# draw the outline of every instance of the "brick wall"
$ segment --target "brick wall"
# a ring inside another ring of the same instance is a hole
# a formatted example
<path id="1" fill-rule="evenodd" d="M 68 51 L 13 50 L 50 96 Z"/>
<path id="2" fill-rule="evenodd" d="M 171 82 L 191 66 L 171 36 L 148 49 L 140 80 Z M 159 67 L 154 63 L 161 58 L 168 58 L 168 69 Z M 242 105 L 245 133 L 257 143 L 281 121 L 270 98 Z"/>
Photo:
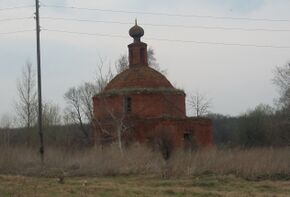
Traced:
<path id="1" fill-rule="evenodd" d="M 110 113 L 114 112 L 114 114 L 119 116 L 125 113 L 125 105 L 126 101 L 125 99 L 129 97 L 131 100 L 131 112 L 128 113 L 128 115 L 136 117 L 149 118 L 154 118 L 163 116 L 178 117 L 185 117 L 185 94 L 176 93 L 172 92 L 173 93 L 149 93 L 143 94 L 145 93 L 140 94 L 136 93 L 127 95 L 116 95 L 108 96 L 102 95 L 94 97 L 94 111 L 96 118 L 101 119 L 110 116 L 109 112 Z"/>
<path id="2" fill-rule="evenodd" d="M 94 97 L 94 114 L 99 124 L 113 135 L 114 137 L 118 121 L 120 121 L 127 126 L 128 130 L 125 138 L 138 141 L 142 143 L 148 143 L 152 140 L 165 135 L 170 137 L 172 140 L 173 146 L 178 147 L 185 145 L 185 135 L 189 135 L 193 137 L 199 147 L 205 147 L 211 146 L 214 144 L 213 137 L 213 125 L 211 119 L 199 118 L 190 118 L 186 117 L 185 100 L 185 94 L 181 94 L 180 92 L 160 93 L 141 93 L 136 92 L 130 94 L 98 95 Z M 129 97 L 131 98 L 131 112 L 125 113 L 125 103 L 124 99 Z M 102 138 L 101 129 L 96 127 L 96 138 Z M 100 141 L 100 139 L 95 139 L 96 141 Z M 107 133 L 105 136 L 108 137 Z"/>

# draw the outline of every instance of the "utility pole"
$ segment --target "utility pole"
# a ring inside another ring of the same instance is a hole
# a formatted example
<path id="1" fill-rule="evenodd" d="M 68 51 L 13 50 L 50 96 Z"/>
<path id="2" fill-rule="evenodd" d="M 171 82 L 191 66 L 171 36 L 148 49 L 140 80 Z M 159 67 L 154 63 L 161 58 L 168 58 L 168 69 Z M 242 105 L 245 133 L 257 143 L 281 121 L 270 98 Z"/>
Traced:
<path id="1" fill-rule="evenodd" d="M 41 157 L 41 161 L 43 165 L 44 163 L 44 145 L 43 136 L 42 117 L 42 98 L 41 71 L 41 60 L 40 41 L 40 31 L 39 12 L 39 0 L 35 0 L 35 6 L 36 10 L 35 14 L 36 26 L 36 36 L 37 54 L 37 70 L 38 88 L 38 125 L 40 141 L 40 145 L 39 152 Z"/>

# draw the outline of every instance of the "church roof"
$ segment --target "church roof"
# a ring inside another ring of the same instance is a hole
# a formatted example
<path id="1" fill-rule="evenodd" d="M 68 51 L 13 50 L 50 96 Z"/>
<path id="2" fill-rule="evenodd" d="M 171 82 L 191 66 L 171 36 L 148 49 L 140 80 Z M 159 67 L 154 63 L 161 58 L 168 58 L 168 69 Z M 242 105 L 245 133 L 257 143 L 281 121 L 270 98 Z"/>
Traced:
<path id="1" fill-rule="evenodd" d="M 157 71 L 152 68 L 148 66 L 143 66 L 141 67 L 137 67 L 129 68 L 124 71 L 116 76 L 115 78 L 111 80 L 105 89 L 105 91 L 110 90 L 116 89 L 131 88 L 173 88 L 172 84 L 167 80 L 167 78 Z"/>

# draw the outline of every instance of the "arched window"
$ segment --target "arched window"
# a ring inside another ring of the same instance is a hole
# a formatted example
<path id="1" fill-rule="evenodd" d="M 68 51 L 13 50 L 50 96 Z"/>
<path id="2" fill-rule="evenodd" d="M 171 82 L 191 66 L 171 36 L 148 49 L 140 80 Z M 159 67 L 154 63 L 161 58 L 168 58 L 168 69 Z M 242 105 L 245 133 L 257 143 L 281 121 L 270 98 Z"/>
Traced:
<path id="1" fill-rule="evenodd" d="M 129 49 L 129 63 L 132 64 L 133 64 L 133 50 L 131 49 Z"/>
<path id="2" fill-rule="evenodd" d="M 126 113 L 130 113 L 132 110 L 132 98 L 130 97 L 125 97 L 124 102 L 124 110 Z"/>
<path id="3" fill-rule="evenodd" d="M 145 50 L 146 49 L 142 48 L 140 50 L 140 63 L 143 64 L 145 63 Z"/>

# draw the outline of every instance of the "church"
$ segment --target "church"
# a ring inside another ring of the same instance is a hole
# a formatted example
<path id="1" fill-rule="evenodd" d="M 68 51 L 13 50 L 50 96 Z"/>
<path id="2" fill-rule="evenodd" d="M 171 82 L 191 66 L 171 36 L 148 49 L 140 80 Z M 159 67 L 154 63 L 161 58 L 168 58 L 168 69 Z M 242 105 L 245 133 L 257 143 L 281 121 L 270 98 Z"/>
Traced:
<path id="1" fill-rule="evenodd" d="M 121 139 L 124 144 L 128 144 L 136 142 L 144 144 L 151 144 L 163 140 L 175 147 L 187 147 L 191 148 L 198 147 L 208 147 L 214 145 L 213 136 L 213 124 L 211 120 L 207 118 L 193 117 L 187 117 L 186 114 L 185 92 L 174 87 L 166 77 L 154 69 L 148 66 L 147 51 L 147 44 L 142 42 L 141 38 L 144 34 L 144 29 L 136 24 L 129 30 L 129 34 L 133 39 L 133 43 L 128 45 L 129 53 L 129 68 L 114 77 L 108 84 L 103 91 L 93 97 L 93 101 L 95 120 L 95 133 L 94 138 L 96 144 L 106 145 Z"/>

